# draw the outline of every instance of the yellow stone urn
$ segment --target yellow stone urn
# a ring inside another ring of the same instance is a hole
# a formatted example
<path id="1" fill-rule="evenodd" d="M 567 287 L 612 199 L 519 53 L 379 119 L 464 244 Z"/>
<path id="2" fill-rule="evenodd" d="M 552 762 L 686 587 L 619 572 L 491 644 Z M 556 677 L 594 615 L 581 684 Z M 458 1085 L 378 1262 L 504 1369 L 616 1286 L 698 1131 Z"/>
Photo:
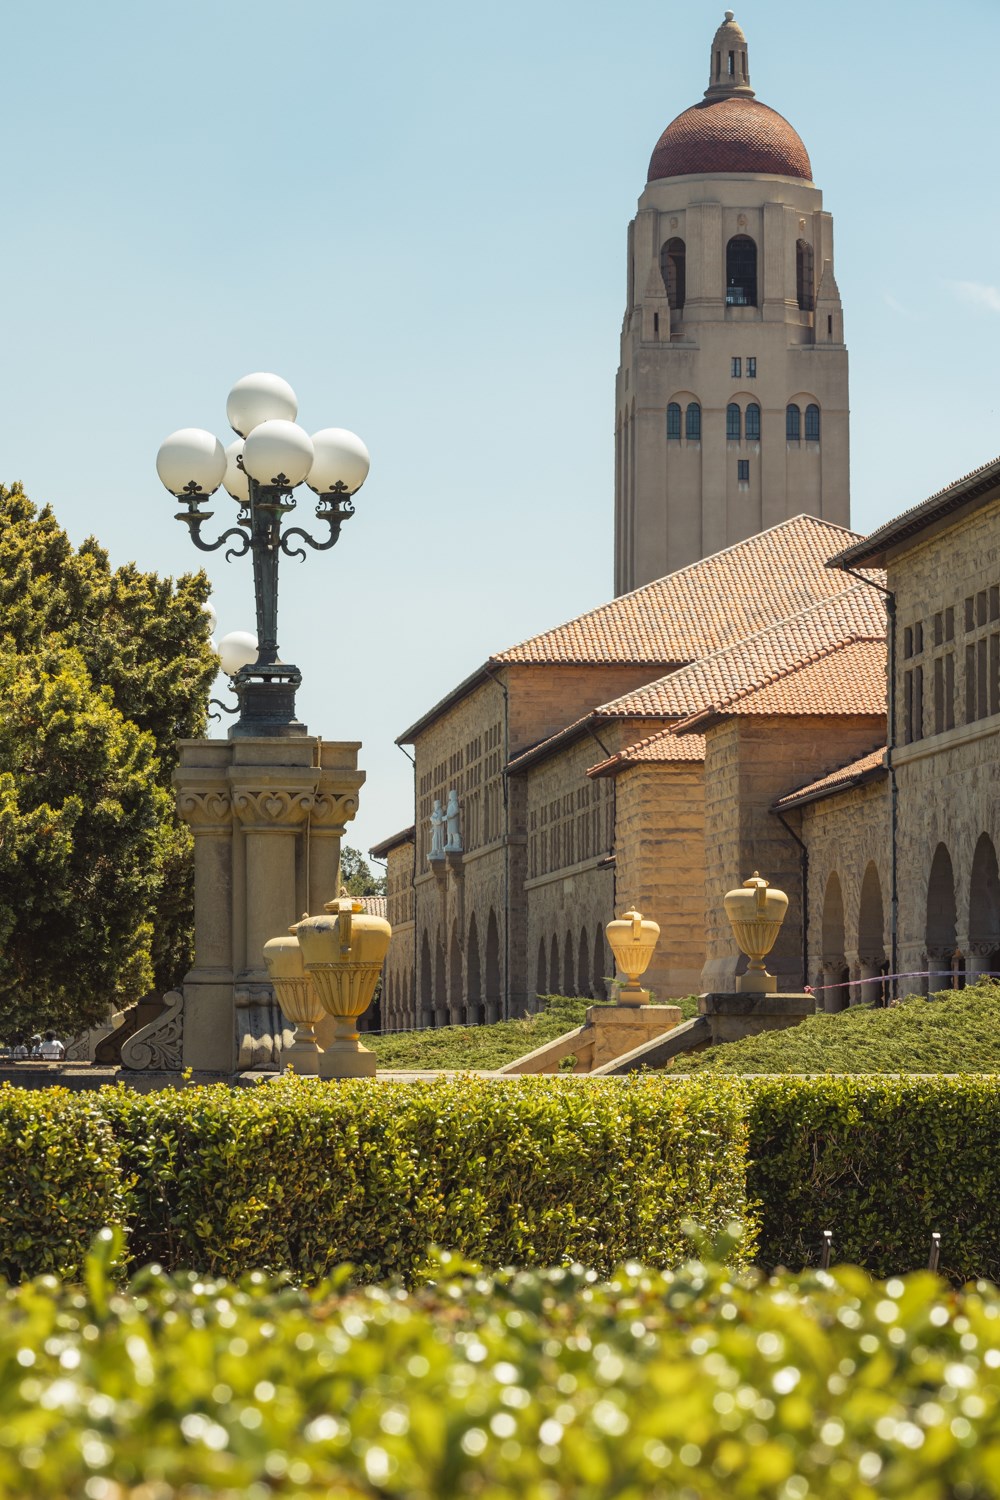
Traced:
<path id="1" fill-rule="evenodd" d="M 615 958 L 617 970 L 625 974 L 627 982 L 619 987 L 617 1003 L 628 1006 L 639 1006 L 649 1002 L 649 992 L 640 986 L 639 979 L 648 967 L 661 932 L 658 924 L 645 918 L 635 910 L 630 910 L 622 917 L 606 925 L 606 936 Z"/>
<path id="2" fill-rule="evenodd" d="M 724 907 L 733 929 L 737 945 L 751 959 L 746 973 L 736 979 L 736 991 L 763 994 L 776 992 L 777 979 L 766 970 L 763 960 L 775 944 L 788 907 L 788 896 L 783 892 L 769 886 L 769 882 L 755 872 L 741 887 L 730 891 L 724 896 Z"/>
<path id="3" fill-rule="evenodd" d="M 315 1026 L 323 1018 L 324 1010 L 311 976 L 306 973 L 297 934 L 298 923 L 289 928 L 289 935 L 275 938 L 264 944 L 264 958 L 282 1014 L 296 1027 L 295 1043 L 281 1054 L 283 1066 L 291 1066 L 295 1074 L 318 1075 L 321 1050 L 315 1032 Z"/>
<path id="4" fill-rule="evenodd" d="M 326 915 L 306 917 L 295 926 L 306 972 L 311 976 L 324 1010 L 334 1019 L 333 1037 L 319 1058 L 320 1077 L 332 1079 L 375 1076 L 376 1056 L 361 1044 L 356 1023 L 370 1005 L 393 932 L 386 920 L 365 913 L 363 903 L 357 898 L 343 896 L 325 905 Z"/>

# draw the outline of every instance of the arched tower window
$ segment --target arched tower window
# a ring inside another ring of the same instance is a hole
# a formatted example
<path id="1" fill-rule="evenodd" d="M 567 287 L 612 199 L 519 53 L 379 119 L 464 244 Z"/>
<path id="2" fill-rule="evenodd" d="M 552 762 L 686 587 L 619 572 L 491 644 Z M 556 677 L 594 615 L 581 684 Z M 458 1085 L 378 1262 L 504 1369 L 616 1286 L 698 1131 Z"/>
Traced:
<path id="1" fill-rule="evenodd" d="M 805 441 L 820 442 L 820 410 L 817 404 L 811 404 L 806 407 L 805 416 Z"/>
<path id="2" fill-rule="evenodd" d="M 741 414 L 740 407 L 735 402 L 727 405 L 726 420 L 726 433 L 727 441 L 739 441 L 741 433 Z"/>
<path id="3" fill-rule="evenodd" d="M 757 247 L 755 241 L 746 235 L 737 235 L 728 242 L 726 254 L 726 303 L 730 306 L 757 306 Z"/>
<path id="4" fill-rule="evenodd" d="M 686 411 L 686 438 L 690 440 L 701 441 L 701 407 L 697 402 L 688 403 Z"/>
<path id="5" fill-rule="evenodd" d="M 666 433 L 668 440 L 681 440 L 681 406 L 675 402 L 670 402 L 667 408 L 667 416 Z"/>
<path id="6" fill-rule="evenodd" d="M 669 304 L 672 309 L 680 310 L 684 307 L 686 282 L 685 269 L 685 242 L 677 236 L 666 241 L 660 251 L 660 269 Z"/>
<path id="7" fill-rule="evenodd" d="M 745 417 L 745 436 L 748 441 L 759 441 L 761 434 L 761 414 L 759 405 L 752 403 L 747 406 Z"/>
<path id="8" fill-rule="evenodd" d="M 790 442 L 799 442 L 801 437 L 801 414 L 799 406 L 793 403 L 786 407 L 786 440 Z"/>
<path id="9" fill-rule="evenodd" d="M 812 311 L 814 307 L 814 254 L 812 246 L 800 238 L 796 247 L 796 278 L 798 307 L 805 311 Z"/>

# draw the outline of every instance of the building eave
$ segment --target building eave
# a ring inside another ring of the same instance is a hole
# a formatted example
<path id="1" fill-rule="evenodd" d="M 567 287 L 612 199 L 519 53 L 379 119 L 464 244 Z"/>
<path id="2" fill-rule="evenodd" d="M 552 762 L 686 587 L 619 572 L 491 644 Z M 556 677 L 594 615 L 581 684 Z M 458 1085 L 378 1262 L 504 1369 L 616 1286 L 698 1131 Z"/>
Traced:
<path id="1" fill-rule="evenodd" d="M 866 538 L 831 556 L 827 563 L 830 568 L 850 569 L 863 565 L 885 568 L 888 554 L 892 549 L 918 536 L 921 532 L 965 506 L 985 497 L 993 490 L 1000 490 L 1000 458 L 996 458 L 956 481 L 877 529 Z"/>

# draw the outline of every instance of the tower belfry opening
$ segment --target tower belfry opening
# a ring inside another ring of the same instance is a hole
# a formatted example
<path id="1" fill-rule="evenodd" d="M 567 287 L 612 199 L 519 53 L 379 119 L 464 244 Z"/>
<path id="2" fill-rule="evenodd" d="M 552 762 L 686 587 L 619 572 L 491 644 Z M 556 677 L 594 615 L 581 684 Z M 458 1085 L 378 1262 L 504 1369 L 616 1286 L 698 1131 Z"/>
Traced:
<path id="1" fill-rule="evenodd" d="M 676 117 L 657 141 L 628 238 L 628 279 L 616 397 L 616 468 L 615 592 L 620 595 L 802 512 L 849 525 L 848 426 L 848 359 L 834 265 L 833 222 L 823 205 L 806 148 L 792 124 L 757 98 L 750 82 L 749 42 L 729 10 L 711 43 L 709 83 L 703 98 Z"/>

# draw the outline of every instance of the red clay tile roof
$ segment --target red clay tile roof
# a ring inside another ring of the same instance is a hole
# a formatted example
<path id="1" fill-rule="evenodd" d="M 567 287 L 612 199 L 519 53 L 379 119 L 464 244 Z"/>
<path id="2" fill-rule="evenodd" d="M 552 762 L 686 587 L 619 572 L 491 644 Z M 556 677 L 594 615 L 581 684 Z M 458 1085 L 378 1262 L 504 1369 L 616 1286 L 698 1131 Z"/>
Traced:
<path id="1" fill-rule="evenodd" d="M 859 581 L 835 596 L 808 607 L 671 674 L 609 702 L 595 711 L 598 717 L 657 718 L 686 718 L 711 706 L 720 707 L 829 652 L 832 648 L 850 641 L 885 641 L 885 612 L 880 593 Z M 885 648 L 882 644 L 883 694 Z"/>
<path id="2" fill-rule="evenodd" d="M 383 918 L 387 916 L 387 897 L 383 895 L 370 895 L 362 898 L 366 914 Z"/>
<path id="3" fill-rule="evenodd" d="M 834 646 L 820 657 L 789 668 L 763 685 L 731 695 L 727 700 L 710 706 L 684 720 L 676 727 L 680 733 L 696 726 L 702 729 L 724 717 L 739 716 L 884 715 L 886 711 L 886 648 L 884 639 L 845 642 Z"/>
<path id="4" fill-rule="evenodd" d="M 681 762 L 702 762 L 705 757 L 705 737 L 695 734 L 676 736 L 667 729 L 640 741 L 590 768 L 587 773 L 590 777 L 614 775 L 632 766 L 642 763 L 667 764 Z"/>
<path id="5" fill-rule="evenodd" d="M 759 173 L 812 180 L 811 164 L 804 143 L 789 122 L 777 112 L 753 98 L 737 95 L 716 99 L 707 99 L 684 111 L 666 128 L 654 149 L 649 166 L 648 181 L 713 173 Z"/>
<path id="6" fill-rule="evenodd" d="M 886 763 L 886 747 L 883 746 L 816 781 L 782 797 L 774 805 L 775 809 L 781 810 L 814 801 L 888 774 Z"/>
<path id="7" fill-rule="evenodd" d="M 970 472 L 888 522 L 863 539 L 848 546 L 829 560 L 828 566 L 835 568 L 846 566 L 856 567 L 873 562 L 884 567 L 887 550 L 917 534 L 926 527 L 966 504 L 988 495 L 1000 485 L 1000 456 Z"/>
<path id="8" fill-rule="evenodd" d="M 818 518 L 802 514 L 596 608 L 560 626 L 533 637 L 489 658 L 494 663 L 678 665 L 693 661 L 764 628 L 809 605 L 842 592 L 844 583 L 825 566 L 832 552 L 857 539 L 857 534 Z"/>
<path id="9" fill-rule="evenodd" d="M 600 706 L 512 760 L 507 770 L 525 770 L 529 764 L 547 757 L 603 719 L 683 719 L 722 707 L 851 642 L 874 642 L 881 657 L 883 704 L 885 693 L 885 613 L 880 592 L 859 581 L 837 594 L 682 668 Z M 825 674 L 815 682 L 817 693 L 829 693 Z M 870 712 L 868 708 L 860 707 L 849 711 Z M 758 712 L 782 711 L 760 708 Z"/>

